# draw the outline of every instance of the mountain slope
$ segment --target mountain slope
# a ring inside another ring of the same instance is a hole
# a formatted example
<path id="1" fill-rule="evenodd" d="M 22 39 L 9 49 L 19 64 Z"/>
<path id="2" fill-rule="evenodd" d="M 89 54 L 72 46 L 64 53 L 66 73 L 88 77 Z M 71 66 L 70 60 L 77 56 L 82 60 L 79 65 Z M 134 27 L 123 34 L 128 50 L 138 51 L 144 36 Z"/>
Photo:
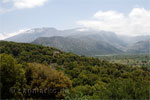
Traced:
<path id="1" fill-rule="evenodd" d="M 5 39 L 7 41 L 22 42 L 27 43 L 31 42 L 37 38 L 42 37 L 49 37 L 54 36 L 61 35 L 60 31 L 59 31 L 54 28 L 34 28 L 36 29 L 32 29 L 18 35 L 16 35 L 12 37 Z"/>
<path id="2" fill-rule="evenodd" d="M 120 39 L 116 34 L 112 32 L 100 31 L 95 31 L 93 32 L 89 33 L 91 34 L 80 34 L 72 36 L 69 36 L 73 38 L 84 39 L 89 40 L 87 39 L 97 41 L 102 41 L 107 43 L 121 50 L 125 50 L 123 49 L 128 45 Z"/>
<path id="3" fill-rule="evenodd" d="M 132 53 L 150 53 L 150 40 L 146 40 L 144 41 L 140 41 L 133 44 L 129 46 L 128 45 L 127 52 Z"/>
<path id="4" fill-rule="evenodd" d="M 54 28 L 34 28 L 36 29 L 31 29 L 25 32 L 20 34 L 6 39 L 6 41 L 10 41 L 19 42 L 29 43 L 40 37 L 44 37 L 61 36 L 66 37 L 81 38 L 82 40 L 82 37 L 92 38 L 98 40 L 104 41 L 112 45 L 113 45 L 118 48 L 121 49 L 124 47 L 125 43 L 124 43 L 119 39 L 115 33 L 111 32 L 101 31 L 89 30 L 81 31 L 81 29 L 74 29 L 62 30 L 58 30 Z"/>
<path id="5" fill-rule="evenodd" d="M 127 36 L 119 36 L 112 32 L 101 31 L 91 30 L 83 30 L 82 28 L 76 29 L 62 30 L 58 30 L 54 28 L 34 28 L 36 29 L 32 29 L 18 35 L 8 38 L 7 41 L 13 41 L 17 42 L 30 43 L 32 42 L 36 44 L 40 44 L 48 46 L 52 46 L 67 52 L 72 52 L 81 55 L 97 55 L 122 53 L 124 52 L 129 53 L 127 52 L 138 53 L 143 52 L 147 53 L 148 46 L 144 46 L 144 44 L 145 43 L 139 44 L 137 42 L 142 41 L 150 40 L 150 36 L 137 36 L 133 37 Z M 138 48 L 139 45 L 142 49 Z M 142 44 L 143 46 L 144 47 L 141 47 Z M 142 50 L 145 49 L 145 51 Z"/>
<path id="6" fill-rule="evenodd" d="M 48 46 L 52 46 L 67 52 L 72 52 L 81 55 L 95 55 L 108 54 L 121 53 L 124 48 L 127 45 L 119 39 L 115 33 L 111 32 L 101 31 L 91 30 L 87 30 L 81 31 L 81 29 L 76 29 L 62 30 L 58 30 L 54 28 L 36 28 L 27 31 L 21 34 L 6 39 L 7 41 L 11 41 L 27 43 L 34 41 L 33 43 L 38 44 L 40 44 Z M 41 37 L 53 37 L 48 39 L 46 38 L 42 39 L 44 38 L 38 39 Z M 57 36 L 62 36 L 60 37 L 55 37 Z"/>
<path id="7" fill-rule="evenodd" d="M 32 42 L 32 43 L 37 44 L 42 44 L 42 45 L 54 47 L 67 52 L 72 52 L 76 54 L 83 55 L 96 55 L 107 54 L 122 53 L 122 51 L 109 44 L 106 42 L 99 40 L 98 40 L 94 38 L 81 37 L 79 38 L 65 37 L 55 36 L 53 37 L 43 37 L 39 38 Z"/>
<path id="8" fill-rule="evenodd" d="M 21 42 L 25 43 L 29 43 L 40 37 L 45 37 L 60 36 L 68 36 L 80 33 L 77 29 L 60 30 L 58 30 L 54 28 L 35 28 L 33 29 L 27 30 L 26 32 L 13 36 L 6 39 L 4 40 L 8 41 Z"/>
<path id="9" fill-rule="evenodd" d="M 118 38 L 125 42 L 125 43 L 130 45 L 137 42 L 141 41 L 150 40 L 150 35 L 146 35 L 132 36 L 126 36 L 118 35 Z"/>

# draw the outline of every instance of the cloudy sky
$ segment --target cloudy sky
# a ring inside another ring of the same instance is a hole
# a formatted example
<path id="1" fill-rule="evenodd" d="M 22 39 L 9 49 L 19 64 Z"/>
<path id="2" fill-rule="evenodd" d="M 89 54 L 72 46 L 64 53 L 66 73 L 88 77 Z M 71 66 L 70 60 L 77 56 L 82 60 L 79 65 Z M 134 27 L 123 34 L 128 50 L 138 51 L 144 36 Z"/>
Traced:
<path id="1" fill-rule="evenodd" d="M 150 0 L 0 0 L 0 39 L 3 39 L 23 32 L 28 29 L 34 28 L 45 27 L 54 27 L 58 29 L 66 29 L 83 27 L 86 29 L 91 29 L 108 31 L 112 31 L 118 34 L 125 35 L 133 35 L 146 34 L 150 34 Z"/>

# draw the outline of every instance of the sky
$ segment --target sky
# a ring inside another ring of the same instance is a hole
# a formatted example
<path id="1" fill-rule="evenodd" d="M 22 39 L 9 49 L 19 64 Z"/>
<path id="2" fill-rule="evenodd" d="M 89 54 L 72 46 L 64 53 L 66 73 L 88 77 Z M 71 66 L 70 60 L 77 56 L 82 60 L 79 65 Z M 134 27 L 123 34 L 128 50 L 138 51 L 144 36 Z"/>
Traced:
<path id="1" fill-rule="evenodd" d="M 150 34 L 150 0 L 0 0 L 0 39 L 4 39 L 6 38 L 14 35 L 19 34 L 29 29 L 35 28 L 48 27 L 55 27 L 56 29 L 60 29 L 62 30 L 67 29 L 78 28 L 91 29 L 98 30 L 111 31 L 121 35 L 133 35 Z"/>

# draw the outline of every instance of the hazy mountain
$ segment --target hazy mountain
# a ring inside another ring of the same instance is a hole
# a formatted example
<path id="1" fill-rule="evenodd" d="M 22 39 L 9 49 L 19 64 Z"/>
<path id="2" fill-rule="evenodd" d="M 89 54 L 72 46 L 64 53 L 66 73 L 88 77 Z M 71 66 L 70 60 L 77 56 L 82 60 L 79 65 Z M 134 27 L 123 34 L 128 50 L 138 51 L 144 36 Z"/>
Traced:
<path id="1" fill-rule="evenodd" d="M 140 41 L 150 40 L 150 35 L 146 35 L 134 36 L 126 36 L 118 35 L 118 39 L 119 38 L 127 44 L 129 45 Z"/>
<path id="2" fill-rule="evenodd" d="M 66 36 L 76 38 L 81 38 L 86 36 L 88 38 L 92 38 L 97 40 L 101 40 L 111 44 L 114 45 L 119 48 L 123 48 L 125 44 L 119 39 L 115 33 L 111 32 L 100 31 L 90 30 L 84 30 L 84 32 L 82 28 L 75 29 L 63 30 L 58 30 L 54 28 L 34 28 L 36 29 L 32 29 L 20 34 L 6 39 L 8 41 L 23 42 L 27 43 L 25 42 L 31 42 L 40 37 L 46 37 L 59 36 L 68 37 Z"/>
<path id="3" fill-rule="evenodd" d="M 109 44 L 106 42 L 92 38 L 88 37 L 90 38 L 85 37 L 79 38 L 65 37 L 56 36 L 52 37 L 43 37 L 39 38 L 32 42 L 32 43 L 37 44 L 42 44 L 42 45 L 54 47 L 67 52 L 72 52 L 76 54 L 83 55 L 94 55 L 107 54 L 111 54 L 122 53 L 122 51 Z"/>
<path id="4" fill-rule="evenodd" d="M 102 31 L 90 30 L 85 30 L 81 28 L 76 29 L 62 30 L 58 30 L 54 28 L 34 28 L 36 29 L 32 29 L 20 34 L 6 39 L 8 41 L 23 42 L 28 43 L 33 41 L 33 43 L 38 44 L 46 45 L 47 46 L 51 46 L 55 47 L 64 51 L 71 52 L 78 54 L 89 55 L 110 54 L 125 52 L 147 52 L 148 46 L 145 45 L 145 41 L 144 44 L 142 41 L 150 40 L 150 36 L 134 36 L 136 37 L 128 36 L 124 36 L 116 35 L 115 33 L 111 32 Z M 145 51 L 142 50 L 144 49 Z"/>
<path id="5" fill-rule="evenodd" d="M 144 41 L 140 41 L 128 46 L 127 51 L 127 52 L 132 53 L 139 53 L 137 54 L 142 53 L 150 53 L 150 40 L 146 40 Z"/>
<path id="6" fill-rule="evenodd" d="M 58 30 L 54 28 L 33 28 L 35 29 L 31 29 L 24 32 L 20 34 L 10 37 L 4 40 L 9 41 L 20 42 L 29 43 L 40 37 L 45 37 L 60 36 L 64 36 L 62 37 L 78 34 L 82 34 L 86 33 L 84 32 L 77 31 L 80 29 L 74 29 L 62 30 Z M 86 32 L 87 34 L 89 33 L 87 32 Z"/>
<path id="7" fill-rule="evenodd" d="M 36 39 L 40 37 L 48 37 L 61 35 L 61 32 L 58 30 L 54 28 L 34 28 L 36 29 L 32 29 L 18 35 L 16 35 L 12 37 L 6 39 L 7 41 L 22 42 L 28 43 L 31 42 Z"/>
<path id="8" fill-rule="evenodd" d="M 102 41 L 107 43 L 121 50 L 124 50 L 127 45 L 126 43 L 119 38 L 118 37 L 115 33 L 111 32 L 101 31 L 99 32 L 90 32 L 93 34 L 83 34 L 71 36 L 70 37 L 74 38 L 83 39 L 97 41 Z"/>

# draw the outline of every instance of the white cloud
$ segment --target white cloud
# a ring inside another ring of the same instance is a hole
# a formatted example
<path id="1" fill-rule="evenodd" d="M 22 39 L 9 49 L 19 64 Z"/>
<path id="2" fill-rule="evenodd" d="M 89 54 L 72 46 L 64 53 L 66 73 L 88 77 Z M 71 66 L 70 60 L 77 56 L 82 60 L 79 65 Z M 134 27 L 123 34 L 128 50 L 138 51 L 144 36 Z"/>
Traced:
<path id="1" fill-rule="evenodd" d="M 22 29 L 17 32 L 9 33 L 5 34 L 7 33 L 3 34 L 0 34 L 0 40 L 4 40 L 5 39 L 16 35 L 21 34 L 27 31 L 29 29 Z"/>
<path id="2" fill-rule="evenodd" d="M 131 12 L 127 15 L 126 16 L 122 13 L 119 13 L 115 11 L 105 11 L 107 12 L 100 11 L 98 12 L 94 15 L 92 20 L 82 20 L 77 22 L 77 24 L 84 26 L 85 28 L 98 30 L 111 31 L 112 31 L 118 34 L 125 35 L 132 35 L 149 34 L 150 36 L 150 11 L 143 8 L 133 8 Z"/>
<path id="3" fill-rule="evenodd" d="M 33 8 L 38 6 L 42 6 L 49 0 L 13 0 L 14 6 L 19 9 L 28 8 Z"/>
<path id="4" fill-rule="evenodd" d="M 1 14 L 11 11 L 18 9 L 32 8 L 42 6 L 49 0 L 1 0 L 0 3 L 1 1 L 4 5 L 4 6 L 8 4 L 9 4 L 9 9 L 8 7 L 6 8 L 1 8 L 0 10 L 0 14 Z"/>

